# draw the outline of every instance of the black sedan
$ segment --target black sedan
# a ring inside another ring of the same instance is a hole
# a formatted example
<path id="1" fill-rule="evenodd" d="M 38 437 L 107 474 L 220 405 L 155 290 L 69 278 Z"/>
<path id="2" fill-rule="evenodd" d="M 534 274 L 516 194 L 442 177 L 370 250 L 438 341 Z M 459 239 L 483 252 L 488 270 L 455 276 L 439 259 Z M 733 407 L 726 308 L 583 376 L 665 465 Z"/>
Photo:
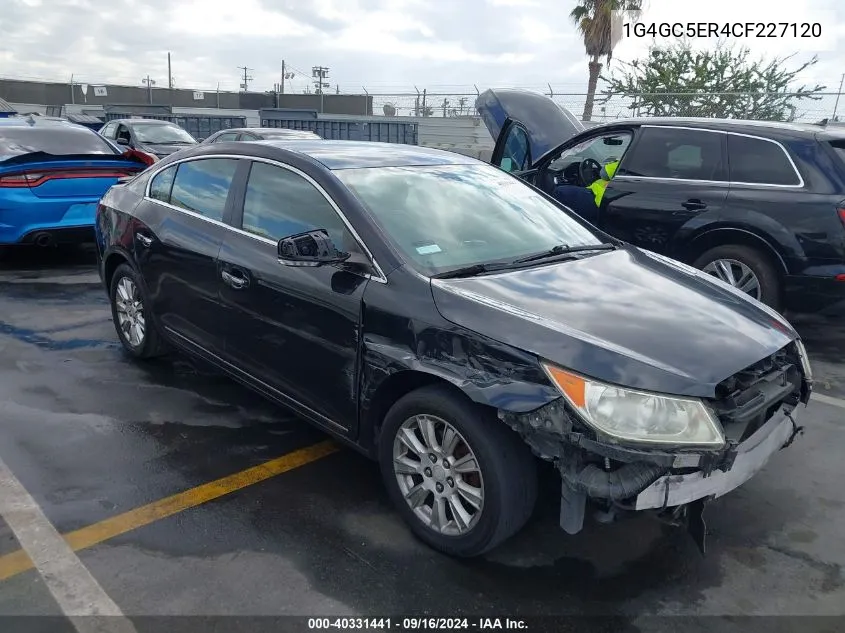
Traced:
<path id="1" fill-rule="evenodd" d="M 476 106 L 496 142 L 492 163 L 524 178 L 562 202 L 596 226 L 629 243 L 670 256 L 712 274 L 777 309 L 798 313 L 845 314 L 845 132 L 842 128 L 760 121 L 668 118 L 617 120 L 586 129 L 577 119 L 546 96 L 527 90 L 488 90 L 479 96 Z M 600 175 L 606 165 L 615 170 L 608 180 Z M 608 182 L 603 191 L 594 184 Z"/>
<path id="2" fill-rule="evenodd" d="M 150 119 L 115 119 L 104 125 L 99 131 L 101 135 L 119 145 L 150 153 L 159 158 L 167 156 L 186 147 L 196 145 L 197 141 L 186 131 L 176 124 L 169 121 Z"/>
<path id="3" fill-rule="evenodd" d="M 96 212 L 99 270 L 108 294 L 119 339 L 130 355 L 145 359 L 175 348 L 206 360 L 263 395 L 295 410 L 310 422 L 379 461 L 389 493 L 414 532 L 433 547 L 453 555 L 474 556 L 492 548 L 519 530 L 531 516 L 537 494 L 537 458 L 555 463 L 562 479 L 561 526 L 572 534 L 581 529 L 588 500 L 609 516 L 649 510 L 679 522 L 686 515 L 700 544 L 703 501 L 726 493 L 745 482 L 796 435 L 799 404 L 809 402 L 812 382 L 806 354 L 797 333 L 779 314 L 715 278 L 672 260 L 624 244 L 595 229 L 554 200 L 492 165 L 452 153 L 409 146 L 336 140 L 206 144 L 166 158 L 131 181 L 111 188 Z"/>
<path id="4" fill-rule="evenodd" d="M 314 132 L 307 130 L 298 130 L 283 128 L 231 128 L 214 133 L 202 141 L 203 144 L 239 141 L 278 140 L 286 139 L 290 140 L 303 139 L 320 139 L 321 137 Z"/>

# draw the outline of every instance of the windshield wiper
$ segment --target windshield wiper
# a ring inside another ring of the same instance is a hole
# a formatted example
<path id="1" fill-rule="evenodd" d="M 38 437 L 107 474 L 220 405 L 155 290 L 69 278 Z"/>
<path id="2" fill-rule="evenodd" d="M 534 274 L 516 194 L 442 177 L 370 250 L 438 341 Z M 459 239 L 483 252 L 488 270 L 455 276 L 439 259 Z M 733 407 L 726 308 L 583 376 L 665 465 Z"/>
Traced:
<path id="1" fill-rule="evenodd" d="M 606 243 L 590 245 L 571 246 L 564 244 L 558 245 L 546 251 L 517 259 L 512 262 L 514 264 L 519 264 L 531 262 L 549 258 L 557 256 L 583 252 L 615 250 L 617 248 L 614 244 Z"/>
<path id="2" fill-rule="evenodd" d="M 490 263 L 488 264 L 475 264 L 455 269 L 432 275 L 431 278 L 438 279 L 443 279 L 469 277 L 477 276 L 483 274 L 512 268 L 512 263 Z"/>

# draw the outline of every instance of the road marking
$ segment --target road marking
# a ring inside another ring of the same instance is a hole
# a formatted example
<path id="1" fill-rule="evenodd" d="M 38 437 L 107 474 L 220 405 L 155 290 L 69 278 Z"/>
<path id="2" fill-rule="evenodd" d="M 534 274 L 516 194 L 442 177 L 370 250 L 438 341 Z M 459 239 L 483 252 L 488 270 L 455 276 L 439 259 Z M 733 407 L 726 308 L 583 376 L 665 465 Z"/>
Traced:
<path id="1" fill-rule="evenodd" d="M 127 633 L 134 632 L 134 628 L 46 517 L 36 502 L 0 458 L 0 515 L 10 528 L 40 575 L 64 615 L 68 616 L 78 633 L 86 633 L 100 630 L 101 619 L 90 616 L 112 616 L 110 626 Z"/>
<path id="2" fill-rule="evenodd" d="M 811 396 L 811 402 L 815 400 L 828 405 L 835 406 L 841 408 L 845 408 L 845 400 L 838 398 L 825 395 L 814 392 Z"/>
<path id="3" fill-rule="evenodd" d="M 259 465 L 148 504 L 64 535 L 64 541 L 74 551 L 79 551 L 178 513 L 316 461 L 337 451 L 338 447 L 334 442 L 328 440 L 292 452 Z M 20 550 L 0 557 L 0 581 L 33 568 L 33 564 L 24 551 Z M 23 550 L 28 549 L 21 543 Z"/>

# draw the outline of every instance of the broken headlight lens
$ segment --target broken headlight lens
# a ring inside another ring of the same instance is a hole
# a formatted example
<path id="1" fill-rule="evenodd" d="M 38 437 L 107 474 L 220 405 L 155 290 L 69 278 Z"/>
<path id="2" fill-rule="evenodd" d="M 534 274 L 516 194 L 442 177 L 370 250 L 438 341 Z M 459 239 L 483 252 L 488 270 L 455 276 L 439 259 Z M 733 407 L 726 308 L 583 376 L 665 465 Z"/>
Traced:
<path id="1" fill-rule="evenodd" d="M 580 414 L 584 421 L 596 430 L 617 440 L 626 442 L 694 446 L 716 448 L 724 446 L 725 440 L 721 427 L 714 413 L 699 399 L 663 395 L 624 388 L 592 380 L 551 365 L 543 364 L 544 370 L 572 407 Z"/>

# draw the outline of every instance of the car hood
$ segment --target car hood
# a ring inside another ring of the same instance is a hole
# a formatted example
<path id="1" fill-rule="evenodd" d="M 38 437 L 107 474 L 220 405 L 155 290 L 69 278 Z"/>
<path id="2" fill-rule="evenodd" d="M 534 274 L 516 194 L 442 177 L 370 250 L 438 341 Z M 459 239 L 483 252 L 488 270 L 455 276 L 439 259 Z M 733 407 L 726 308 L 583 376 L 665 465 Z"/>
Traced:
<path id="1" fill-rule="evenodd" d="M 167 144 L 142 144 L 138 149 L 154 154 L 159 157 L 164 157 L 183 149 L 196 146 L 194 145 L 181 145 L 177 144 L 173 145 Z"/>
<path id="2" fill-rule="evenodd" d="M 544 95 L 533 91 L 518 89 L 487 89 L 476 98 L 476 109 L 494 140 L 497 141 L 507 120 L 511 119 L 520 123 L 524 126 L 529 137 L 532 159 L 535 163 L 546 154 L 585 129 L 584 124 L 568 110 Z"/>
<path id="3" fill-rule="evenodd" d="M 644 390 L 699 397 L 714 397 L 717 383 L 777 351 L 799 336 L 779 314 L 702 272 L 647 251 L 628 247 L 584 258 L 486 276 L 458 279 L 432 279 L 433 300 L 443 317 L 457 325 L 531 353 L 563 367 L 603 381 Z"/>

